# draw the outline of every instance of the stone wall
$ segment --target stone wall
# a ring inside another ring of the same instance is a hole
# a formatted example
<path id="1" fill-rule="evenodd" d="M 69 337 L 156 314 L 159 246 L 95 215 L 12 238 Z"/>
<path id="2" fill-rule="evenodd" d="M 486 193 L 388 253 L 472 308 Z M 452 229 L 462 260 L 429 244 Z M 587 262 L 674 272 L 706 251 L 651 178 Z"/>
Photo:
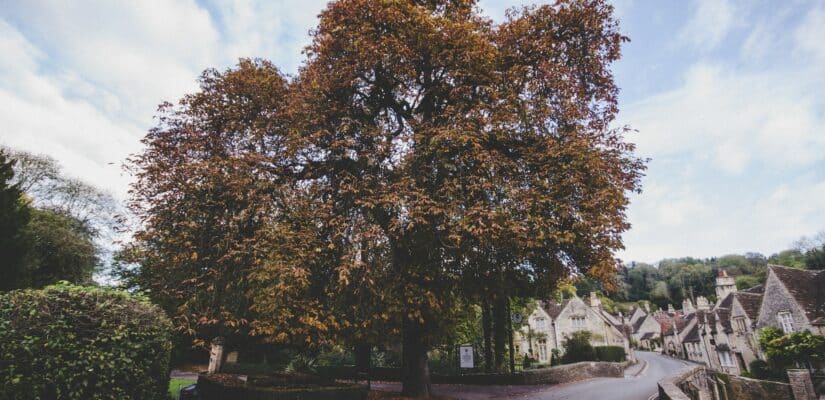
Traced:
<path id="1" fill-rule="evenodd" d="M 753 379 L 719 373 L 714 373 L 717 379 L 719 392 L 724 391 L 728 399 L 732 400 L 747 399 L 774 400 L 793 400 L 794 398 L 789 385 L 785 383 Z"/>
<path id="2" fill-rule="evenodd" d="M 599 377 L 623 377 L 627 362 L 620 363 L 612 362 L 582 362 L 571 364 L 525 371 L 514 375 L 508 374 L 473 374 L 454 376 L 445 376 L 433 375 L 431 379 L 433 383 L 487 385 L 551 385 L 579 381 Z"/>
<path id="3" fill-rule="evenodd" d="M 698 366 L 680 375 L 674 376 L 659 382 L 659 397 L 663 400 L 749 400 L 753 399 L 768 400 L 794 400 L 790 385 L 785 383 L 752 379 L 710 371 L 704 367 Z"/>

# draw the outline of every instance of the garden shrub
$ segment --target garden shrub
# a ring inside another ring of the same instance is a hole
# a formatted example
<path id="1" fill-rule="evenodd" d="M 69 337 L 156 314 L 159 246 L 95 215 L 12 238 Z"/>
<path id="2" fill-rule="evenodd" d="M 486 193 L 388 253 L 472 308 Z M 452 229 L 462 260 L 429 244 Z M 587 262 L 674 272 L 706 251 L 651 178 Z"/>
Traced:
<path id="1" fill-rule="evenodd" d="M 621 362 L 625 361 L 626 354 L 624 348 L 620 346 L 595 346 L 594 349 L 597 361 L 616 362 Z"/>
<path id="2" fill-rule="evenodd" d="M 579 331 L 571 334 L 564 343 L 565 350 L 562 359 L 562 364 L 567 364 L 585 361 L 596 361 L 596 354 L 594 349 L 590 342 L 592 335 L 589 331 Z"/>
<path id="3" fill-rule="evenodd" d="M 58 284 L 39 290 L 14 291 L 0 295 L 0 395 L 0 399 L 165 399 L 168 394 L 171 324 L 160 309 L 150 304 L 145 298 L 132 296 L 122 291 Z"/>

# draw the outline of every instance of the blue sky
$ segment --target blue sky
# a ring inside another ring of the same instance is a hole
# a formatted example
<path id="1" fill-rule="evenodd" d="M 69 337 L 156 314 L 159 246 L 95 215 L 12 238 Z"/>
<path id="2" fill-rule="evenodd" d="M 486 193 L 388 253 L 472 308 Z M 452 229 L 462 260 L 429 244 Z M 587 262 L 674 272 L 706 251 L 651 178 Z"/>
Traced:
<path id="1" fill-rule="evenodd" d="M 651 262 L 665 257 L 692 256 L 706 257 L 754 250 L 767 254 L 789 247 L 797 238 L 825 230 L 825 3 L 813 1 L 751 1 L 707 0 L 669 1 L 615 0 L 614 5 L 624 33 L 631 38 L 614 70 L 621 93 L 619 122 L 639 131 L 630 136 L 642 156 L 651 158 L 643 194 L 635 195 L 628 215 L 633 227 L 625 236 L 626 250 L 617 254 L 624 259 Z M 226 68 L 245 55 L 269 58 L 286 71 L 294 72 L 302 59 L 300 52 L 326 1 L 206 0 L 76 1 L 0 0 L 0 144 L 57 157 L 69 174 L 83 178 L 125 199 L 129 179 L 118 167 L 128 154 L 140 151 L 140 138 L 151 125 L 157 104 L 196 89 L 195 77 L 206 67 Z M 484 0 L 479 4 L 490 17 L 501 19 L 506 8 L 531 2 Z"/>

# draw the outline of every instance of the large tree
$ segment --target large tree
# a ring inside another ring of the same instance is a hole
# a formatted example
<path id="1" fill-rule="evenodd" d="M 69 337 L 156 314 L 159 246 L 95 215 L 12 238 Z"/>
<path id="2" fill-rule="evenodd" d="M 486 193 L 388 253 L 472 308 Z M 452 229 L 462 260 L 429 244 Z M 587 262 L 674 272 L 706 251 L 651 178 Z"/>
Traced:
<path id="1" fill-rule="evenodd" d="M 138 176 L 131 205 L 143 222 L 132 249 L 143 266 L 142 280 L 190 330 L 238 328 L 276 340 L 310 341 L 326 333 L 345 332 L 355 340 L 372 340 L 385 331 L 401 333 L 403 393 L 417 397 L 429 396 L 427 352 L 443 333 L 459 303 L 492 294 L 499 309 L 511 295 L 551 289 L 560 278 L 586 274 L 610 285 L 617 263 L 612 253 L 622 246 L 629 192 L 637 190 L 644 165 L 613 121 L 617 112 L 617 92 L 609 65 L 620 57 L 621 36 L 610 5 L 598 0 L 569 1 L 512 11 L 505 22 L 495 26 L 470 0 L 340 0 L 323 10 L 303 67 L 290 82 L 266 62 L 243 61 L 235 71 L 204 73 L 200 92 L 186 97 L 178 107 L 165 106 L 158 126 L 144 139 L 148 149 L 132 160 Z"/>

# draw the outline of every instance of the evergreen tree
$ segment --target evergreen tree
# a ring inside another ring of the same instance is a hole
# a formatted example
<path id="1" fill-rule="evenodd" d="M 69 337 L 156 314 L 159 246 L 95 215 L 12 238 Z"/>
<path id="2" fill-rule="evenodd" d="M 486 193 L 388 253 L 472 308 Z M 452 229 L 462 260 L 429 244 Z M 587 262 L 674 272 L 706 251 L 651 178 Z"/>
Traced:
<path id="1" fill-rule="evenodd" d="M 0 151 L 0 290 L 8 290 L 15 287 L 15 283 L 20 274 L 22 266 L 22 258 L 25 253 L 25 247 L 22 232 L 29 219 L 29 209 L 18 185 L 12 183 L 14 176 L 14 161 L 10 160 L 4 152 Z"/>

